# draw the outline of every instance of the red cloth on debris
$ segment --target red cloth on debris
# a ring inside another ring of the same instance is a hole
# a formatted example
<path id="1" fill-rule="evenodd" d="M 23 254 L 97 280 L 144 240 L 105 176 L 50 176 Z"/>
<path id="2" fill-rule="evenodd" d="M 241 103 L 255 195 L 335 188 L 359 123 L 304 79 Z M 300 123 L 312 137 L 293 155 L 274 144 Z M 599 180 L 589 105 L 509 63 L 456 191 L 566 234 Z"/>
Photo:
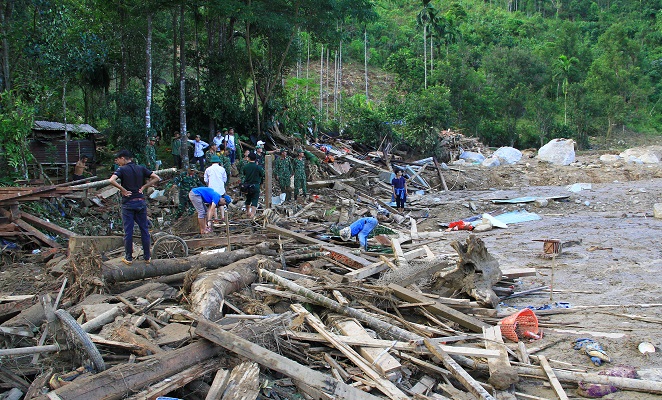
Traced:
<path id="1" fill-rule="evenodd" d="M 473 230 L 474 227 L 469 223 L 465 223 L 465 222 L 461 220 L 459 221 L 451 222 L 449 225 L 449 230 Z"/>

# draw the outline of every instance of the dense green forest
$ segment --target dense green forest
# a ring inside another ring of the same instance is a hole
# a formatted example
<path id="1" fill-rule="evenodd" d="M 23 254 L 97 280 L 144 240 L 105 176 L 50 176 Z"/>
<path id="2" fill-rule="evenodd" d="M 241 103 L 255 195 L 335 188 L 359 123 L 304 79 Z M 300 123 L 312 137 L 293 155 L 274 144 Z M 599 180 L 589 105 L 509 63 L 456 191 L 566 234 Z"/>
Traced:
<path id="1" fill-rule="evenodd" d="M 110 148 L 126 147 L 141 154 L 149 135 L 159 134 L 167 140 L 175 130 L 206 137 L 221 127 L 234 126 L 239 133 L 256 140 L 278 122 L 287 135 L 302 134 L 311 115 L 315 115 L 322 130 L 338 132 L 373 146 L 386 142 L 425 153 L 436 148 L 439 130 L 448 129 L 479 137 L 488 145 L 538 146 L 553 137 L 572 137 L 585 149 L 597 138 L 607 138 L 615 132 L 662 133 L 662 29 L 661 0 L 448 0 L 195 0 L 0 0 L 0 105 L 2 113 L 0 136 L 4 156 L 18 173 L 30 161 L 25 142 L 34 119 L 91 124 L 107 135 Z"/>

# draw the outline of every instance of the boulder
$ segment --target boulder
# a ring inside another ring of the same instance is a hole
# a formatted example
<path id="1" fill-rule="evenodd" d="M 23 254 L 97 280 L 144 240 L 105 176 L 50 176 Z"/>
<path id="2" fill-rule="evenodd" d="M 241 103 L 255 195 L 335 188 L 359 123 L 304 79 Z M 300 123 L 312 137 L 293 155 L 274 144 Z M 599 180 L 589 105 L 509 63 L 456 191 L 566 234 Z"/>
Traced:
<path id="1" fill-rule="evenodd" d="M 515 148 L 511 147 L 502 147 L 495 151 L 495 153 L 491 156 L 498 158 L 501 164 L 514 164 L 518 162 L 523 156 L 521 151 Z"/>
<path id="2" fill-rule="evenodd" d="M 500 159 L 497 157 L 492 156 L 487 158 L 481 163 L 483 167 L 489 167 L 487 168 L 496 167 L 500 165 L 501 165 Z"/>
<path id="3" fill-rule="evenodd" d="M 460 154 L 459 158 L 469 163 L 479 164 L 483 162 L 485 158 L 482 154 L 474 152 L 466 151 L 464 151 L 464 152 Z"/>
<path id="4" fill-rule="evenodd" d="M 654 217 L 660 219 L 662 219 L 662 203 L 655 203 L 653 209 L 654 207 Z"/>
<path id="5" fill-rule="evenodd" d="M 574 141 L 570 139 L 553 139 L 538 150 L 538 157 L 541 161 L 545 161 L 557 165 L 568 165 L 575 161 Z"/>
<path id="6" fill-rule="evenodd" d="M 618 155 L 612 154 L 606 154 L 601 156 L 600 157 L 600 161 L 605 164 L 613 164 L 622 160 L 622 157 Z"/>
<path id="7" fill-rule="evenodd" d="M 621 153 L 620 152 L 620 157 L 624 158 L 630 162 L 640 163 L 651 164 L 658 164 L 662 158 L 662 146 L 648 146 L 646 147 L 641 147 L 628 149 Z"/>

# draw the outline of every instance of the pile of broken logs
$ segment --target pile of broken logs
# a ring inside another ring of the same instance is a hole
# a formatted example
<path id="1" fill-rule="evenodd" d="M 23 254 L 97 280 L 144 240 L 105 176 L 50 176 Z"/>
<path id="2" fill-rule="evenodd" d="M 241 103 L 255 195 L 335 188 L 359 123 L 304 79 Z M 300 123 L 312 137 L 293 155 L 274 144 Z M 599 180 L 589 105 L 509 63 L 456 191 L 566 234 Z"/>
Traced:
<path id="1" fill-rule="evenodd" d="M 535 269 L 503 270 L 479 238 L 472 235 L 451 245 L 455 253 L 442 254 L 432 251 L 444 232 L 419 232 L 416 226 L 426 219 L 426 209 L 412 210 L 403 216 L 389 205 L 390 190 L 379 176 L 391 172 L 391 166 L 375 163 L 350 152 L 341 152 L 331 165 L 323 165 L 324 179 L 308 183 L 318 198 L 304 205 L 290 202 L 266 209 L 258 220 L 245 220 L 239 207 L 228 209 L 230 224 L 221 226 L 216 236 L 197 237 L 181 224 L 171 225 L 187 249 L 145 264 L 138 259 L 128 267 L 121 262 L 122 237 L 70 236 L 68 254 L 55 255 L 46 267 L 60 289 L 43 295 L 5 296 L 0 332 L 4 342 L 0 352 L 0 384 L 11 399 L 153 399 L 163 396 L 185 399 L 427 399 L 512 398 L 535 399 L 539 397 L 512 391 L 521 378 L 547 381 L 560 399 L 579 382 L 611 385 L 620 389 L 662 394 L 661 382 L 610 376 L 551 367 L 546 357 L 536 354 L 551 344 L 539 345 L 535 340 L 510 343 L 502 336 L 501 314 L 496 309 L 501 297 L 511 294 L 515 279 L 535 274 Z M 367 215 L 380 216 L 380 229 L 367 252 L 332 236 L 330 224 L 344 224 Z M 445 176 L 435 159 L 408 164 L 413 185 L 423 189 L 442 184 Z"/>

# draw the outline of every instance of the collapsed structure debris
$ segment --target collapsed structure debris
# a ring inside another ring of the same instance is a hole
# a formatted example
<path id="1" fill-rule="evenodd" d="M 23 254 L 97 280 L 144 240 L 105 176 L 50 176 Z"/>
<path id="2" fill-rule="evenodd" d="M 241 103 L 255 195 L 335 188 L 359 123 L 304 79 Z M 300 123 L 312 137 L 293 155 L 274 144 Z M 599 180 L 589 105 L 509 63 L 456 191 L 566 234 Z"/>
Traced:
<path id="1" fill-rule="evenodd" d="M 58 249 L 45 259 L 52 282 L 43 288 L 49 295 L 4 296 L 0 311 L 2 339 L 0 385 L 27 399 L 144 399 L 167 395 L 187 399 L 289 398 L 350 399 L 541 398 L 512 392 L 520 380 L 540 379 L 548 383 L 558 398 L 567 398 L 567 388 L 599 384 L 619 389 L 662 394 L 662 382 L 589 372 L 573 364 L 549 359 L 540 353 L 557 342 L 542 338 L 542 330 L 503 325 L 512 310 L 501 309 L 502 300 L 547 289 L 516 292 L 516 279 L 537 274 L 535 267 L 504 268 L 477 234 L 468 234 L 460 241 L 453 231 L 420 228 L 430 216 L 430 197 L 465 172 L 444 169 L 435 158 L 408 164 L 401 160 L 393 162 L 410 168 L 412 186 L 424 193 L 411 196 L 407 213 L 400 213 L 390 205 L 388 179 L 393 164 L 352 152 L 345 142 L 332 163 L 322 163 L 319 179 L 308 183 L 317 197 L 307 202 L 272 203 L 257 219 L 247 219 L 237 206 L 230 207 L 228 223 L 217 226 L 215 236 L 198 236 L 195 216 L 173 219 L 176 194 L 155 196 L 150 205 L 154 232 L 154 259 L 148 264 L 137 261 L 129 266 L 120 263 L 122 240 L 117 236 L 84 237 L 18 208 L 24 202 L 94 190 L 79 199 L 97 198 L 89 208 L 111 209 L 114 199 L 103 183 L 7 189 L 0 198 L 4 236 Z M 380 225 L 367 252 L 338 238 L 331 227 L 365 216 L 380 216 Z M 476 149 L 480 145 L 449 133 L 447 142 Z M 537 313 L 545 327 L 554 327 L 544 311 Z M 439 243 L 453 237 L 441 253 Z M 34 227 L 56 234 L 51 238 Z M 118 235 L 119 225 L 109 231 Z"/>

